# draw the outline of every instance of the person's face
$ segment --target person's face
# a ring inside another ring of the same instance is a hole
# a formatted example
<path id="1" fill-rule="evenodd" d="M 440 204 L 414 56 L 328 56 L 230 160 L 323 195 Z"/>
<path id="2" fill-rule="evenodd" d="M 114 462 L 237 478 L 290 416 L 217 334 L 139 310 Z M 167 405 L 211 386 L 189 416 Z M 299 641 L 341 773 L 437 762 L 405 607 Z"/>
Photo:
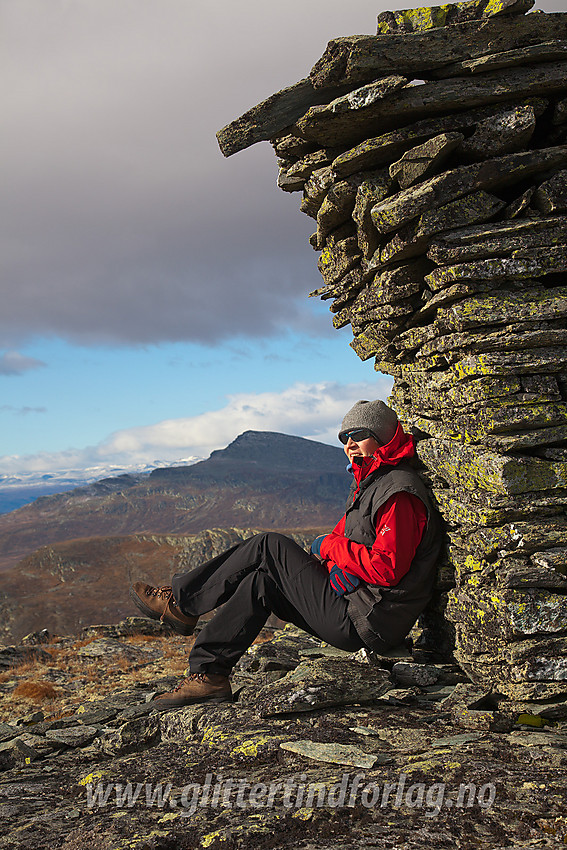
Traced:
<path id="1" fill-rule="evenodd" d="M 379 447 L 380 445 L 372 436 L 357 442 L 350 437 L 344 446 L 344 450 L 350 462 L 352 463 L 354 457 L 369 457 L 373 455 Z"/>

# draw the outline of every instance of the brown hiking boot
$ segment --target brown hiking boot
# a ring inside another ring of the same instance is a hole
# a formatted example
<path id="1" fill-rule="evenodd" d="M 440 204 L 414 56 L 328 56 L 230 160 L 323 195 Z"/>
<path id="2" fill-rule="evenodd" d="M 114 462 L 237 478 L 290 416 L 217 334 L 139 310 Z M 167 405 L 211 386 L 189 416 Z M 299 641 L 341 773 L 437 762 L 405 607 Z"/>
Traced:
<path id="1" fill-rule="evenodd" d="M 130 586 L 130 597 L 139 610 L 148 617 L 169 624 L 176 632 L 187 636 L 191 635 L 198 620 L 197 616 L 188 616 L 182 613 L 173 597 L 172 586 L 155 587 L 142 582 L 137 582 Z"/>
<path id="2" fill-rule="evenodd" d="M 179 683 L 173 691 L 155 697 L 152 701 L 155 705 L 156 709 L 160 710 L 181 707 L 201 702 L 219 702 L 232 701 L 232 692 L 230 683 L 228 678 L 219 674 L 193 673 Z"/>

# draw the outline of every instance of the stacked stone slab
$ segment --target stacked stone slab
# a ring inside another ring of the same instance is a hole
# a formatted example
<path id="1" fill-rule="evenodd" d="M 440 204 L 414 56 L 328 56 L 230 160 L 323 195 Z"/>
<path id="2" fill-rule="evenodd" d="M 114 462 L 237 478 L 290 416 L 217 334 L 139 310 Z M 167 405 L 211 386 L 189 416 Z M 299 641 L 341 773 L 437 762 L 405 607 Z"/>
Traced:
<path id="1" fill-rule="evenodd" d="M 277 94 L 218 133 L 219 144 L 225 156 L 263 139 L 270 139 L 279 159 L 278 185 L 287 192 L 302 191 L 301 210 L 317 222 L 312 242 L 324 283 L 314 294 L 330 301 L 334 327 L 353 326 L 352 348 L 363 360 L 375 358 L 375 369 L 395 377 L 391 401 L 403 422 L 419 436 L 419 455 L 427 468 L 447 526 L 454 583 L 446 613 L 455 630 L 455 657 L 473 680 L 491 685 L 509 698 L 539 702 L 567 701 L 567 14 L 530 12 L 531 0 L 473 0 L 465 3 L 380 14 L 377 35 L 335 38 L 305 80 Z"/>

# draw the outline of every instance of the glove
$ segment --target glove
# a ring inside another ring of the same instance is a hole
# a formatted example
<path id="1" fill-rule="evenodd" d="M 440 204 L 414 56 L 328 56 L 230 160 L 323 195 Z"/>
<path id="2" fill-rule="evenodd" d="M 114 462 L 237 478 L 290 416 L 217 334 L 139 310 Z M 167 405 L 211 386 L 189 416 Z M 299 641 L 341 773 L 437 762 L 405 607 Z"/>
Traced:
<path id="1" fill-rule="evenodd" d="M 317 537 L 312 543 L 310 548 L 310 552 L 320 558 L 321 558 L 321 552 L 320 552 L 322 541 L 327 537 L 326 533 Z"/>
<path id="2" fill-rule="evenodd" d="M 331 586 L 336 593 L 341 596 L 352 591 L 360 584 L 360 580 L 357 576 L 342 569 L 338 565 L 334 565 L 329 572 L 329 578 Z"/>

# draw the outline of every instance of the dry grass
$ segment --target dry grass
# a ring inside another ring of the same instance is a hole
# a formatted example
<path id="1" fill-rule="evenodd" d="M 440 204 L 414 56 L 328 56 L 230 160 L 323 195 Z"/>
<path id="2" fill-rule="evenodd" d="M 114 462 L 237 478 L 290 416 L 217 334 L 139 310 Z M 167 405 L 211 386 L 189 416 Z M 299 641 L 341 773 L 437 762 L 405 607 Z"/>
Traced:
<path id="1" fill-rule="evenodd" d="M 12 720 L 24 715 L 34 708 L 41 706 L 47 719 L 56 719 L 73 714 L 80 705 L 103 698 L 114 691 L 129 689 L 138 684 L 147 684 L 149 690 L 155 681 L 166 676 L 183 677 L 186 673 L 189 655 L 194 639 L 171 634 L 162 636 L 140 635 L 130 636 L 120 639 L 123 646 L 151 650 L 160 650 L 157 659 L 150 658 L 146 663 L 134 663 L 126 657 L 114 657 L 108 661 L 79 655 L 77 650 L 100 638 L 92 637 L 71 642 L 67 639 L 56 639 L 41 646 L 51 656 L 48 662 L 37 660 L 27 660 L 0 674 L 0 685 L 14 681 L 13 689 L 0 692 L 0 721 Z M 263 642 L 271 636 L 265 633 L 254 642 Z M 54 684 L 50 681 L 54 674 L 58 677 Z"/>
<path id="2" fill-rule="evenodd" d="M 0 677 L 0 681 L 7 681 L 12 679 L 16 676 L 24 675 L 37 669 L 37 662 L 33 660 L 25 660 L 27 661 L 22 661 L 10 668 Z"/>
<path id="3" fill-rule="evenodd" d="M 132 635 L 122 639 L 127 643 L 136 645 L 150 642 L 154 642 L 157 638 L 153 635 Z"/>
<path id="4" fill-rule="evenodd" d="M 139 683 L 147 684 L 150 690 L 154 681 L 167 675 L 184 676 L 193 640 L 176 635 L 160 636 L 137 635 L 121 639 L 123 645 L 160 651 L 159 657 L 142 664 L 134 663 L 126 657 L 114 657 L 108 661 L 78 655 L 78 650 L 99 638 L 79 639 L 70 643 L 65 640 L 55 640 L 42 646 L 51 656 L 48 663 L 40 660 L 27 660 L 0 674 L 0 684 L 15 681 L 15 688 L 0 695 L 0 721 L 13 720 L 40 706 L 49 720 L 73 714 L 80 705 L 93 700 L 97 700 L 112 692 L 130 688 Z M 55 672 L 62 680 L 53 684 L 49 681 Z"/>
<path id="5" fill-rule="evenodd" d="M 18 684 L 13 691 L 13 695 L 19 697 L 29 700 L 34 703 L 40 703 L 47 700 L 54 700 L 60 695 L 60 691 L 50 683 L 46 682 L 25 681 Z"/>
<path id="6" fill-rule="evenodd" d="M 78 639 L 73 642 L 72 646 L 60 646 L 52 644 L 46 644 L 43 647 L 50 655 L 53 660 L 57 660 L 64 661 L 68 659 L 76 657 L 77 650 L 97 640 L 97 637 L 90 637 L 83 639 Z"/>

